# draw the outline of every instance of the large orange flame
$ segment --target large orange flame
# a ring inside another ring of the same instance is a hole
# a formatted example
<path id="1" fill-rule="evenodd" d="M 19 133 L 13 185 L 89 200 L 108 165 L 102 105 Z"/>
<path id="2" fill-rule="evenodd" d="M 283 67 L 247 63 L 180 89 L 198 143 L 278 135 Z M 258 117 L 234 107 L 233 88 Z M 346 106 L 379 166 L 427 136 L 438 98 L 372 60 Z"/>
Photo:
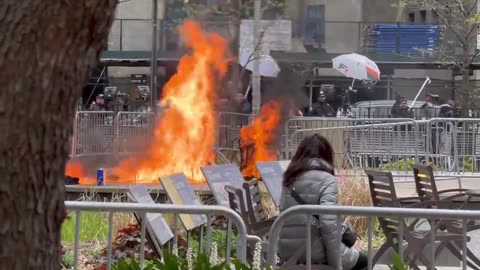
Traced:
<path id="1" fill-rule="evenodd" d="M 81 163 L 74 161 L 68 161 L 66 165 L 65 171 L 65 175 L 79 178 L 79 184 L 94 184 L 96 183 L 96 179 L 88 177 L 86 171 L 84 167 Z"/>
<path id="2" fill-rule="evenodd" d="M 192 183 L 200 183 L 205 182 L 199 168 L 214 162 L 215 156 L 214 152 L 216 119 L 215 118 L 215 81 L 225 75 L 228 67 L 227 48 L 228 42 L 216 33 L 204 33 L 197 24 L 191 21 L 186 21 L 180 28 L 186 47 L 193 49 L 192 54 L 181 57 L 176 74 L 168 81 L 163 90 L 162 100 L 160 104 L 164 109 L 161 113 L 155 128 L 154 137 L 147 154 L 141 157 L 128 159 L 112 170 L 112 174 L 119 178 L 118 182 L 158 183 L 159 177 L 181 172 L 185 173 Z M 113 181 L 107 174 L 107 181 Z"/>
<path id="3" fill-rule="evenodd" d="M 271 101 L 263 105 L 260 113 L 249 126 L 242 128 L 240 133 L 241 141 L 241 147 L 251 148 L 253 152 L 243 158 L 246 158 L 245 163 L 242 167 L 242 174 L 246 177 L 254 177 L 259 179 L 259 174 L 256 167 L 255 162 L 266 161 L 272 161 L 277 159 L 278 154 L 274 146 L 276 130 L 280 122 L 281 116 L 280 112 L 281 108 L 281 104 L 276 101 Z"/>

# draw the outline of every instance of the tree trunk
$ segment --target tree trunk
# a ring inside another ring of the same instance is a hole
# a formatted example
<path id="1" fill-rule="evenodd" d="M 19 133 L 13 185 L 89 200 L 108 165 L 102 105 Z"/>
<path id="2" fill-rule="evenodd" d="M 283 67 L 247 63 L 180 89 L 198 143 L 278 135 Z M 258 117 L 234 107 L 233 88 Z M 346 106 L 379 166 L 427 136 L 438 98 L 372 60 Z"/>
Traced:
<path id="1" fill-rule="evenodd" d="M 32 0 L 4 0 L 0 6 L 0 103 L 0 170 L 1 174 L 0 187 L 0 270 L 60 269 L 60 230 L 64 215 L 64 170 L 68 152 L 68 139 L 71 134 L 76 102 L 89 75 L 98 60 L 101 50 L 105 47 L 117 0 L 86 0 L 64 1 Z"/>

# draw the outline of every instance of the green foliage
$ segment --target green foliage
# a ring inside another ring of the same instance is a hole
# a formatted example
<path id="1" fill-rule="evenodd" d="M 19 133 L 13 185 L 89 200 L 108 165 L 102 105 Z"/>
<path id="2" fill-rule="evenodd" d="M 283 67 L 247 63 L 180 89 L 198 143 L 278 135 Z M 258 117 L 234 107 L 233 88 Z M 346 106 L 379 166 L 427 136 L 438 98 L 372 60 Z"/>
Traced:
<path id="1" fill-rule="evenodd" d="M 62 264 L 64 268 L 69 268 L 73 267 L 74 263 L 74 256 L 73 251 L 67 251 L 62 257 Z"/>
<path id="2" fill-rule="evenodd" d="M 383 164 L 381 167 L 382 170 L 392 171 L 396 170 L 401 171 L 409 171 L 413 170 L 413 165 L 414 167 L 415 161 L 412 159 L 402 159 L 396 162 L 391 162 Z"/>
<path id="3" fill-rule="evenodd" d="M 386 239 L 385 235 L 382 230 L 378 219 L 377 217 L 373 217 L 372 222 L 373 236 L 372 243 L 374 247 L 380 247 L 384 242 L 385 244 Z M 365 239 L 368 239 L 368 235 L 367 236 L 366 234 Z"/>
<path id="4" fill-rule="evenodd" d="M 390 270 L 407 270 L 409 269 L 408 265 L 404 263 L 401 257 L 397 254 L 395 254 L 393 258 L 393 264 L 390 266 Z"/>
<path id="5" fill-rule="evenodd" d="M 129 260 L 120 260 L 113 264 L 112 266 L 112 270 L 140 270 L 142 269 L 139 262 L 137 260 L 131 259 L 127 259 Z M 156 261 L 147 261 L 147 260 L 143 263 L 145 264 L 143 268 L 145 270 L 157 270 L 157 263 L 160 263 Z M 177 268 L 170 268 L 173 269 L 179 269 Z"/>
<path id="6" fill-rule="evenodd" d="M 180 258 L 170 253 L 165 253 L 163 262 L 156 260 L 146 260 L 145 265 L 143 269 L 150 270 L 188 270 L 188 264 L 186 258 Z M 224 262 L 217 265 L 212 265 L 208 256 L 204 253 L 200 253 L 195 257 L 193 258 L 192 265 L 192 270 L 231 270 L 231 267 Z M 124 259 L 118 261 L 112 265 L 112 270 L 139 270 L 141 269 L 139 261 L 135 259 Z M 251 270 L 251 268 L 238 260 L 233 260 L 232 263 L 236 270 Z"/>
<path id="7" fill-rule="evenodd" d="M 480 13 L 476 13 L 478 14 L 475 14 L 469 18 L 467 19 L 467 23 L 472 24 L 476 24 L 480 23 Z"/>
<path id="8" fill-rule="evenodd" d="M 232 262 L 235 268 L 235 270 L 249 270 L 252 269 L 248 266 L 242 263 L 238 260 L 233 260 L 233 262 Z M 229 267 L 228 269 L 230 269 Z"/>
<path id="9" fill-rule="evenodd" d="M 476 162 L 474 158 L 473 157 L 463 158 L 462 166 L 459 167 L 464 169 L 462 170 L 465 172 L 478 172 L 479 170 L 478 165 L 476 169 L 474 165 L 475 161 Z"/>
<path id="10" fill-rule="evenodd" d="M 380 169 L 388 171 L 411 171 L 413 170 L 413 166 L 416 164 L 414 159 L 400 159 L 399 161 L 395 162 L 390 162 L 380 165 Z M 439 168 L 434 164 L 430 162 L 428 166 L 432 166 L 434 171 L 437 171 Z"/>
<path id="11" fill-rule="evenodd" d="M 90 212 L 82 212 L 80 222 L 80 241 L 101 241 L 107 239 L 108 227 L 108 221 L 104 213 Z M 75 217 L 76 215 L 75 212 L 69 214 L 69 218 L 65 220 L 62 226 L 61 236 L 62 242 L 67 243 L 73 243 L 75 238 Z"/>
<path id="12" fill-rule="evenodd" d="M 217 243 L 218 251 L 220 257 L 225 257 L 226 245 L 226 231 L 222 230 L 212 230 L 211 235 L 211 241 Z M 230 242 L 231 250 L 234 253 L 236 249 L 236 245 L 238 237 L 232 231 L 232 238 Z M 199 242 L 197 239 L 193 239 L 192 238 L 191 243 L 192 250 L 197 251 L 199 250 Z M 206 241 L 206 236 L 204 236 L 203 244 L 205 245 Z"/>

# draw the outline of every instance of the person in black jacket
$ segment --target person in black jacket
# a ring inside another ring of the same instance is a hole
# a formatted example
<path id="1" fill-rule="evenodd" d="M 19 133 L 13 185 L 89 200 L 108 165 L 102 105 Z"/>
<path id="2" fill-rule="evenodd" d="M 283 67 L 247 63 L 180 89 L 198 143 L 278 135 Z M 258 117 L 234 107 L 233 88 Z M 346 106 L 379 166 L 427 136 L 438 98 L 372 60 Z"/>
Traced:
<path id="1" fill-rule="evenodd" d="M 326 96 L 324 92 L 320 91 L 319 97 L 317 102 L 313 104 L 313 105 L 310 112 L 309 111 L 309 116 L 324 117 L 335 117 L 335 113 L 331 105 L 326 102 Z"/>
<path id="2" fill-rule="evenodd" d="M 399 100 L 398 105 L 396 104 L 392 107 L 391 114 L 392 118 L 413 118 L 413 113 L 408 106 L 408 103 L 406 98 L 404 97 L 400 97 Z"/>

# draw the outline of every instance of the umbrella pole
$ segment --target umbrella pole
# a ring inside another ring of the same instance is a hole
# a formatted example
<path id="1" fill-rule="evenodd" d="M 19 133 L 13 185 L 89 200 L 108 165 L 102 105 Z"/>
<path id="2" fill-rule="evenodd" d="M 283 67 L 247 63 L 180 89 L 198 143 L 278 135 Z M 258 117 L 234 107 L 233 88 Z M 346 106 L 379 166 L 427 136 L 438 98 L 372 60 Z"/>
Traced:
<path id="1" fill-rule="evenodd" d="M 252 83 L 251 82 L 248 86 L 248 87 L 244 96 L 244 98 L 247 98 L 249 94 L 249 93 L 251 90 Z"/>
<path id="2" fill-rule="evenodd" d="M 350 87 L 350 90 L 352 90 L 354 85 L 355 79 L 356 78 L 353 78 L 352 83 Z"/>
<path id="3" fill-rule="evenodd" d="M 425 87 L 426 85 L 431 83 L 431 81 L 429 77 L 426 77 L 426 79 L 419 91 L 415 97 L 410 107 L 410 109 L 413 107 L 418 98 Z"/>

